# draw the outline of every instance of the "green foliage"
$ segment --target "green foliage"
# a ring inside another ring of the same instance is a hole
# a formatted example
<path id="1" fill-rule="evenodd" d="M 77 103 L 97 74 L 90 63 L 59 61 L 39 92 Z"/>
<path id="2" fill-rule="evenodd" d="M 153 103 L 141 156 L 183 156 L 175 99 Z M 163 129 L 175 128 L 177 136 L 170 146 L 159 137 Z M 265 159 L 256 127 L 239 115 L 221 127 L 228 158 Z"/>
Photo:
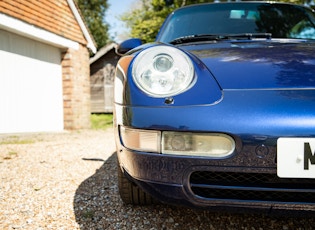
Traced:
<path id="1" fill-rule="evenodd" d="M 92 114 L 90 119 L 91 121 L 91 125 L 92 129 L 105 129 L 112 126 L 113 122 L 113 115 L 111 114 Z"/>
<path id="2" fill-rule="evenodd" d="M 202 3 L 213 2 L 213 0 L 139 0 L 139 7 L 128 12 L 124 14 L 121 18 L 131 30 L 130 35 L 131 37 L 138 38 L 142 39 L 145 43 L 154 41 L 160 27 L 165 19 L 171 12 L 180 7 L 184 6 L 198 3 Z M 301 0 L 283 0 L 283 2 L 288 2 L 301 4 L 305 2 Z"/>
<path id="3" fill-rule="evenodd" d="M 76 0 L 77 3 L 90 31 L 94 38 L 97 45 L 98 49 L 102 48 L 109 40 L 108 30 L 108 26 L 104 21 L 105 13 L 108 7 L 107 0 Z"/>
<path id="4" fill-rule="evenodd" d="M 145 42 L 150 42 L 154 41 L 160 27 L 167 16 L 173 11 L 177 8 L 194 3 L 198 3 L 213 2 L 213 0 L 140 0 L 141 6 L 131 11 L 124 14 L 121 18 L 131 30 L 130 35 L 132 37 L 141 38 Z"/>

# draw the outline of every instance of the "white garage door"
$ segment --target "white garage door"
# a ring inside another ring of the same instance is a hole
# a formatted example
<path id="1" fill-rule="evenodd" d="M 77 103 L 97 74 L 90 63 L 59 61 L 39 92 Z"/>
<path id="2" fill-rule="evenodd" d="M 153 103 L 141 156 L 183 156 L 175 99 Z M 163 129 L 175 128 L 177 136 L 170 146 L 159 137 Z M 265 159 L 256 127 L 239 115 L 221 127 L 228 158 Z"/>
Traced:
<path id="1" fill-rule="evenodd" d="M 49 131 L 59 131 L 63 130 L 63 111 L 62 86 L 61 52 L 58 48 L 36 41 L 2 30 L 0 30 L 0 133 L 36 132 Z"/>

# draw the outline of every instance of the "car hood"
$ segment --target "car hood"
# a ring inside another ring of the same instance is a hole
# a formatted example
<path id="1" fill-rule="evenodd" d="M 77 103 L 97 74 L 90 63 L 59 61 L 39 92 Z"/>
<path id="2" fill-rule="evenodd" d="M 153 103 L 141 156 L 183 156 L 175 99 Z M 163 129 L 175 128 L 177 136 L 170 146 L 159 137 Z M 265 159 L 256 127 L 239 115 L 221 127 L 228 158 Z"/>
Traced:
<path id="1" fill-rule="evenodd" d="M 227 41 L 209 43 L 182 45 L 180 48 L 189 52 L 196 56 L 206 65 L 223 89 L 292 89 L 315 88 L 315 42 L 307 42 L 300 40 L 273 40 L 259 40 L 227 42 Z"/>

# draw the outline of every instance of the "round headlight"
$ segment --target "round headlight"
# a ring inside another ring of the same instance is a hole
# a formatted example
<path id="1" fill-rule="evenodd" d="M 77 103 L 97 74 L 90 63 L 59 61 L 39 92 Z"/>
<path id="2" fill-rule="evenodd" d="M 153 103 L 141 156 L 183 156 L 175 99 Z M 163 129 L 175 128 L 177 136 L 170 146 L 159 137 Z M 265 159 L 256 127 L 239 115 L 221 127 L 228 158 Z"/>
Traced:
<path id="1" fill-rule="evenodd" d="M 178 49 L 167 46 L 155 46 L 147 49 L 143 51 L 136 57 L 133 65 L 132 74 L 135 83 L 142 91 L 151 96 L 156 97 L 164 97 L 176 95 L 188 89 L 191 85 L 193 81 L 194 71 L 193 65 L 189 57 L 185 53 Z"/>
<path id="2" fill-rule="evenodd" d="M 169 55 L 161 54 L 159 55 L 157 55 L 153 61 L 154 66 L 155 70 L 161 72 L 165 72 L 172 68 L 173 63 L 173 59 Z"/>

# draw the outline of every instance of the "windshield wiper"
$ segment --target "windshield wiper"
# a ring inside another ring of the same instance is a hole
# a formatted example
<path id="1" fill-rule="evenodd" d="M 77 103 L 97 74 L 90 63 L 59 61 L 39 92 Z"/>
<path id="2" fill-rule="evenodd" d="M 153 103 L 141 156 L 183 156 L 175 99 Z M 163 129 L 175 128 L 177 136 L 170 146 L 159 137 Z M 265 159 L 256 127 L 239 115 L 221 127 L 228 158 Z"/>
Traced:
<path id="1" fill-rule="evenodd" d="M 272 34 L 270 33 L 242 33 L 240 34 L 229 34 L 223 35 L 224 38 L 222 39 L 246 39 L 250 40 L 256 38 L 263 38 L 270 39 L 272 38 Z"/>
<path id="2" fill-rule="evenodd" d="M 170 44 L 176 45 L 177 44 L 188 43 L 192 42 L 205 41 L 218 40 L 219 35 L 212 35 L 208 34 L 210 35 L 190 35 L 177 38 L 171 41 Z"/>
<path id="3" fill-rule="evenodd" d="M 262 38 L 271 39 L 272 35 L 271 33 L 242 33 L 240 34 L 220 34 L 216 35 L 210 34 L 190 35 L 177 38 L 171 41 L 170 44 L 174 44 L 173 45 L 186 43 L 204 41 L 215 41 L 222 40 L 239 39 L 243 40 L 244 39 L 250 40 L 254 38 Z"/>

